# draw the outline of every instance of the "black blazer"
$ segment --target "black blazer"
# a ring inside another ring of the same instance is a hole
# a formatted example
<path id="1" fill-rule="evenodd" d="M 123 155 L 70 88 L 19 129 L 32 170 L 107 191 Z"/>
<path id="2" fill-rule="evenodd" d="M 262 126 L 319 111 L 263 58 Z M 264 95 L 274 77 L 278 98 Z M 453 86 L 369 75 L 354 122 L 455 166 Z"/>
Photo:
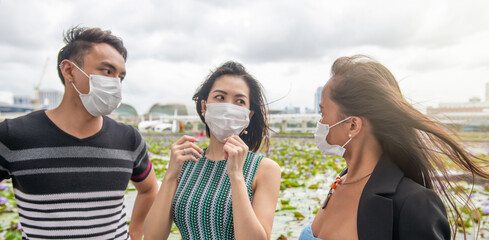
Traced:
<path id="1" fill-rule="evenodd" d="M 388 156 L 383 155 L 380 159 L 364 188 L 359 203 L 357 219 L 357 226 L 358 236 L 360 240 L 369 239 L 381 240 L 382 239 L 413 239 L 417 240 L 426 239 L 450 239 L 451 232 L 448 221 L 445 207 L 438 195 L 432 190 L 428 189 L 405 177 L 403 172 L 392 162 Z"/>

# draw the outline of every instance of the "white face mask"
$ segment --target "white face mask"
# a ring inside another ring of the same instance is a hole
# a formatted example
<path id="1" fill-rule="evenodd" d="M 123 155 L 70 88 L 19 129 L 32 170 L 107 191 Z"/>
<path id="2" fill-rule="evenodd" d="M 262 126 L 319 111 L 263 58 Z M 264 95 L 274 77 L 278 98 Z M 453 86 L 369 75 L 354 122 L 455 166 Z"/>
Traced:
<path id="1" fill-rule="evenodd" d="M 113 112 L 121 103 L 122 98 L 121 95 L 121 82 L 120 78 L 116 78 L 99 75 L 88 75 L 82 70 L 74 63 L 72 62 L 74 66 L 89 78 L 89 93 L 85 94 L 81 93 L 71 81 L 71 83 L 76 91 L 78 92 L 81 99 L 82 103 L 88 112 L 95 117 L 109 114 Z"/>
<path id="2" fill-rule="evenodd" d="M 329 132 L 329 129 L 351 118 L 351 116 L 347 118 L 342 120 L 331 126 L 327 124 L 323 124 L 320 122 L 318 122 L 317 127 L 315 134 L 315 141 L 318 148 L 322 153 L 327 155 L 334 156 L 338 156 L 343 157 L 345 150 L 344 146 L 350 142 L 352 138 L 351 136 L 348 141 L 342 146 L 336 145 L 330 145 L 326 140 L 326 138 Z"/>
<path id="3" fill-rule="evenodd" d="M 250 110 L 230 103 L 209 103 L 211 104 L 206 104 L 205 121 L 211 132 L 220 142 L 224 142 L 224 139 L 233 135 L 239 135 L 249 124 L 249 120 Z"/>

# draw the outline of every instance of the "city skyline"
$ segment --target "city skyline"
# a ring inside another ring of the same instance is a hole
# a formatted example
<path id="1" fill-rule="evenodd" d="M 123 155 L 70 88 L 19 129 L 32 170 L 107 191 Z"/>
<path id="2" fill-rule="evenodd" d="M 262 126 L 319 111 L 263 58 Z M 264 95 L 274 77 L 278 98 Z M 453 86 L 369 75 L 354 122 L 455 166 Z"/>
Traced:
<path id="1" fill-rule="evenodd" d="M 484 98 L 484 86 L 489 80 L 489 49 L 485 46 L 489 35 L 489 1 L 474 1 L 469 4 L 457 1 L 413 1 L 401 4 L 388 1 L 371 1 L 358 3 L 354 1 L 279 1 L 237 1 L 232 3 L 225 1 L 142 1 L 138 2 L 98 1 L 27 1 L 0 0 L 0 91 L 7 91 L 22 95 L 34 96 L 34 89 L 42 77 L 41 89 L 64 90 L 56 72 L 56 56 L 63 43 L 61 34 L 73 25 L 95 26 L 110 30 L 123 39 L 129 53 L 126 65 L 129 74 L 123 84 L 123 102 L 133 105 L 139 113 L 146 113 L 153 104 L 159 102 L 190 102 L 194 91 L 211 70 L 228 60 L 238 60 L 264 85 L 266 95 L 272 109 L 282 109 L 288 106 L 314 109 L 315 90 L 325 84 L 330 75 L 331 64 L 338 57 L 359 54 L 369 55 L 390 69 L 399 82 L 404 96 L 419 109 L 437 105 L 442 102 L 466 102 L 473 97 Z"/>
<path id="2" fill-rule="evenodd" d="M 18 95 L 10 92 L 0 91 L 0 105 L 5 104 L 15 106 L 20 106 L 36 108 L 35 103 L 35 96 L 22 95 Z M 58 90 L 48 89 L 40 89 L 39 106 L 36 106 L 40 109 L 51 109 L 57 107 L 61 100 L 63 96 L 63 92 Z M 280 109 L 270 109 L 271 112 L 277 111 L 285 113 L 317 113 L 318 110 L 308 106 L 302 107 L 290 105 Z M 172 103 L 172 101 L 168 102 L 155 102 L 151 104 L 151 108 L 158 104 L 165 103 Z M 138 115 L 142 115 L 150 113 L 151 109 L 147 109 L 149 110 L 145 112 L 141 112 L 137 111 Z M 188 102 L 180 101 L 173 101 L 175 103 L 188 104 L 194 102 L 192 101 Z M 122 101 L 121 104 L 125 104 L 134 107 L 131 103 L 126 102 Z"/>
<path id="3" fill-rule="evenodd" d="M 484 106 L 489 102 L 489 81 L 485 85 L 485 95 L 481 97 L 479 96 L 474 96 L 466 101 L 454 102 L 440 102 L 435 106 L 426 106 L 426 109 L 421 109 L 421 110 L 430 112 L 430 109 L 459 107 L 464 108 L 472 108 L 469 106 L 480 104 Z M 313 107 L 309 106 L 304 106 L 304 107 L 292 105 L 288 105 L 281 108 L 268 109 L 272 112 L 279 112 L 287 114 L 294 113 L 320 113 L 319 107 L 319 103 L 323 87 L 318 87 L 315 92 L 314 97 L 314 102 Z M 41 108 L 51 109 L 57 106 L 61 100 L 63 93 L 62 91 L 50 89 L 40 89 L 40 97 L 39 99 Z M 17 95 L 10 92 L 0 91 L 0 104 L 26 105 L 34 107 L 34 98 L 26 95 Z M 164 104 L 173 103 L 189 104 L 189 102 L 181 101 L 170 101 L 166 102 L 156 102 L 152 103 L 150 109 L 156 105 L 164 103 Z M 144 112 L 140 112 L 135 109 L 139 116 L 151 113 L 151 109 Z M 131 103 L 122 101 L 124 102 L 121 103 L 134 107 Z"/>

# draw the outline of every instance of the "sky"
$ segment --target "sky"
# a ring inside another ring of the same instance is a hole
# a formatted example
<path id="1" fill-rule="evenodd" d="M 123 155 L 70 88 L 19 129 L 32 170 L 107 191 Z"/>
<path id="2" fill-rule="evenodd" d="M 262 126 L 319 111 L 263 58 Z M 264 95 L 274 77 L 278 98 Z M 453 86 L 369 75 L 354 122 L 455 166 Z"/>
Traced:
<path id="1" fill-rule="evenodd" d="M 34 87 L 42 80 L 40 88 L 64 91 L 56 71 L 56 59 L 59 49 L 64 46 L 63 33 L 72 26 L 100 27 L 123 39 L 128 52 L 126 65 L 127 75 L 123 83 L 123 102 L 134 106 L 140 114 L 146 113 L 153 104 L 159 102 L 191 102 L 191 98 L 196 89 L 211 71 L 228 60 L 239 61 L 263 86 L 272 110 L 292 106 L 314 109 L 314 92 L 329 79 L 331 65 L 338 57 L 362 54 L 370 56 L 386 66 L 395 76 L 405 97 L 419 109 L 445 102 L 467 102 L 472 96 L 485 100 L 485 87 L 489 79 L 489 0 L 460 1 L 456 0 L 371 1 L 295 0 L 268 1 L 264 0 L 205 0 L 154 1 L 146 0 L 131 1 L 55 0 L 0 0 L 0 92 L 11 92 L 16 95 L 34 96 Z"/>

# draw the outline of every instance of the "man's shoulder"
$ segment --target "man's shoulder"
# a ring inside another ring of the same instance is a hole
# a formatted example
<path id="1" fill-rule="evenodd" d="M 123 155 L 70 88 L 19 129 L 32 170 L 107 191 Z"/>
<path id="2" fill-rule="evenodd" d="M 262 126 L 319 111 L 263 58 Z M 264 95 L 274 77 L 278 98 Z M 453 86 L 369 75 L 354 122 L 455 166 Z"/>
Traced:
<path id="1" fill-rule="evenodd" d="M 36 111 L 14 119 L 8 119 L 0 123 L 0 142 L 6 146 L 11 149 L 18 149 L 30 146 L 27 140 L 37 139 L 41 139 L 43 135 L 43 131 L 47 129 L 48 123 L 45 118 L 46 118 L 43 111 Z"/>
<path id="2" fill-rule="evenodd" d="M 10 119 L 5 120 L 6 123 L 7 121 L 9 125 L 12 124 L 23 123 L 42 120 L 45 115 L 44 110 L 38 110 L 40 111 L 36 111 L 28 113 L 22 116 L 16 118 Z"/>
<path id="3" fill-rule="evenodd" d="M 117 130 L 128 130 L 133 131 L 134 129 L 134 127 L 130 125 L 123 123 L 117 121 L 107 116 L 103 116 L 104 125 L 105 124 L 106 124 L 110 127 Z"/>
<path id="4" fill-rule="evenodd" d="M 136 128 L 133 126 L 123 123 L 116 121 L 110 117 L 104 116 L 104 123 L 107 127 L 107 131 L 114 133 L 118 133 L 124 136 L 131 135 L 140 135 Z"/>
<path id="5" fill-rule="evenodd" d="M 39 128 L 39 125 L 45 123 L 45 115 L 43 111 L 35 111 L 19 117 L 12 119 L 7 119 L 4 121 L 0 123 L 0 124 L 8 127 L 9 131 L 11 131 L 16 130 L 14 131 L 26 129 L 30 127 L 35 128 Z"/>

